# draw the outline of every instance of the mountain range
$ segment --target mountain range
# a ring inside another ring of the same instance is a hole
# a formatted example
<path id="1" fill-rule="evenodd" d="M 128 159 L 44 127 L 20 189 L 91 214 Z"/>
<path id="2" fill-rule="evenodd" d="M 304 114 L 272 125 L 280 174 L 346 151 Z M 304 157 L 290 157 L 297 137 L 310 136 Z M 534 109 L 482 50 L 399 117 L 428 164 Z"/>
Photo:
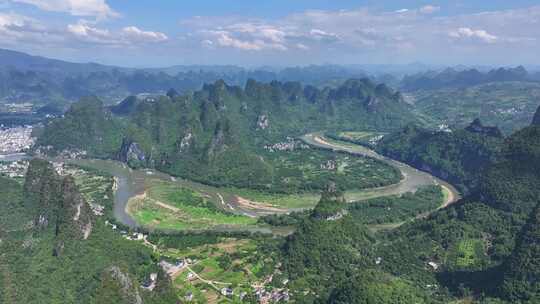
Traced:
<path id="1" fill-rule="evenodd" d="M 86 98 L 72 105 L 63 117 L 54 120 L 45 126 L 37 143 L 41 151 L 54 154 L 71 150 L 83 151 L 94 157 L 120 159 L 136 167 L 154 167 L 172 174 L 216 185 L 229 185 L 262 188 L 272 185 L 275 154 L 269 152 L 265 146 L 288 142 L 287 138 L 294 138 L 310 132 L 322 130 L 363 129 L 396 130 L 416 120 L 399 93 L 382 84 L 377 85 L 368 79 L 347 80 L 340 87 L 319 89 L 313 86 L 304 86 L 297 82 L 281 82 L 261 83 L 250 79 L 245 87 L 231 86 L 222 81 L 206 85 L 199 91 L 189 94 L 180 95 L 172 89 L 169 94 L 153 98 L 138 98 L 133 96 L 114 106 L 106 108 L 98 98 Z"/>
<path id="2" fill-rule="evenodd" d="M 427 90 L 434 90 L 444 88 L 463 88 L 491 82 L 502 82 L 515 81 L 536 82 L 540 81 L 540 73 L 530 74 L 522 65 L 514 68 L 497 68 L 484 73 L 476 69 L 457 70 L 452 68 L 448 68 L 439 72 L 431 71 L 405 76 L 400 83 L 400 88 L 406 91 Z"/>

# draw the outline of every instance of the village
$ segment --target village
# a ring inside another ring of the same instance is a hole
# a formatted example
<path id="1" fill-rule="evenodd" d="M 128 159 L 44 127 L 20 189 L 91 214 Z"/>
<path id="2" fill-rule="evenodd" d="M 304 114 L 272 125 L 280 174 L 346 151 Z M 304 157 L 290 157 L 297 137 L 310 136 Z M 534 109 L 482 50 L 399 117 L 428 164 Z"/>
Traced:
<path id="1" fill-rule="evenodd" d="M 32 147 L 36 139 L 32 137 L 32 133 L 33 129 L 32 126 L 24 126 L 12 128 L 4 128 L 0 125 L 0 154 L 11 154 L 24 152 Z"/>
<path id="2" fill-rule="evenodd" d="M 262 304 L 282 302 L 288 302 L 290 297 L 288 289 L 284 288 L 268 288 L 271 284 L 274 274 L 265 278 L 260 282 L 249 284 L 243 288 L 233 288 L 231 283 L 215 281 L 203 278 L 202 275 L 193 269 L 196 265 L 203 261 L 188 257 L 181 258 L 169 256 L 162 252 L 160 252 L 162 257 L 158 263 L 158 265 L 173 281 L 182 279 L 191 284 L 201 283 L 211 288 L 221 296 L 231 299 L 235 299 L 243 300 L 248 294 L 246 290 L 250 290 L 256 297 L 258 302 Z M 149 235 L 144 233 L 136 232 L 129 232 L 125 230 L 121 230 L 116 224 L 106 221 L 106 225 L 121 235 L 127 240 L 141 242 L 145 245 L 151 248 L 156 252 L 160 251 L 160 248 L 148 240 Z M 158 273 L 151 273 L 145 281 L 140 286 L 143 290 L 153 291 L 157 285 Z M 194 293 L 189 291 L 184 294 L 184 302 L 190 302 L 194 301 Z M 286 285 L 289 280 L 284 280 L 281 284 Z M 276 267 L 276 274 L 280 272 Z"/>

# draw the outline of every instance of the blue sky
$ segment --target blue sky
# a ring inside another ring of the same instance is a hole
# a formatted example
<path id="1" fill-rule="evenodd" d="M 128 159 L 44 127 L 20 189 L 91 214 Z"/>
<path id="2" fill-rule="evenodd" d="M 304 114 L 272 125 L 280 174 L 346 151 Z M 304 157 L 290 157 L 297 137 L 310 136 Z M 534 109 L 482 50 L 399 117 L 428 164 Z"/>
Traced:
<path id="1" fill-rule="evenodd" d="M 540 64 L 540 58 L 537 54 L 540 44 L 540 1 L 523 0 L 459 1 L 374 1 L 270 0 L 266 1 L 244 0 L 202 0 L 192 1 L 162 0 L 0 0 L 0 47 L 23 51 L 38 55 L 83 62 L 91 61 L 116 65 L 144 67 L 184 64 L 235 64 L 248 66 L 271 65 L 299 65 L 328 63 L 345 64 L 387 63 L 394 64 L 421 62 L 432 64 L 484 64 L 497 65 Z"/>

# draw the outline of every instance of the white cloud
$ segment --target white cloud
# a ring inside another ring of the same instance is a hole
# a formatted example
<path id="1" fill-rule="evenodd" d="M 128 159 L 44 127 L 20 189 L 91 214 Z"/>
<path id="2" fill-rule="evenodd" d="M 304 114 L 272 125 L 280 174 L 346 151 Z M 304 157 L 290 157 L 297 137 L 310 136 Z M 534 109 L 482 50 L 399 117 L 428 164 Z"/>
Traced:
<path id="1" fill-rule="evenodd" d="M 425 14 L 432 14 L 436 12 L 440 11 L 440 7 L 439 6 L 427 5 L 422 7 L 419 10 L 420 13 Z"/>
<path id="2" fill-rule="evenodd" d="M 477 29 L 477 30 L 466 27 L 463 27 L 449 33 L 450 37 L 458 39 L 471 39 L 476 40 L 487 43 L 496 43 L 499 39 L 498 37 L 489 33 L 485 30 Z"/>
<path id="3" fill-rule="evenodd" d="M 134 26 L 125 27 L 119 31 L 115 32 L 112 32 L 106 29 L 101 29 L 89 24 L 89 23 L 82 20 L 75 24 L 69 24 L 67 27 L 67 32 L 77 39 L 82 42 L 114 46 L 132 46 L 138 44 L 154 43 L 167 41 L 168 37 L 163 33 L 159 32 L 147 31 L 142 30 Z"/>
<path id="4" fill-rule="evenodd" d="M 427 5 L 422 7 L 392 11 L 382 11 L 365 8 L 345 10 L 310 10 L 275 19 L 256 19 L 243 16 L 201 16 L 181 21 L 185 45 L 199 47 L 211 51 L 220 51 L 230 49 L 246 51 L 248 58 L 263 58 L 256 55 L 262 51 L 270 52 L 274 51 L 274 60 L 310 60 L 310 63 L 324 61 L 335 58 L 344 62 L 371 61 L 377 62 L 444 61 L 476 58 L 480 62 L 487 60 L 486 53 L 493 54 L 492 58 L 507 58 L 495 56 L 508 53 L 510 49 L 522 46 L 530 50 L 540 47 L 540 6 L 517 9 L 455 15 L 437 14 L 442 8 L 434 5 Z M 302 55 L 304 50 L 309 50 L 309 56 Z M 284 52 L 291 55 L 286 58 L 282 57 Z"/>
<path id="5" fill-rule="evenodd" d="M 117 17 L 120 15 L 112 9 L 106 2 L 105 0 L 13 0 L 11 1 L 33 5 L 45 11 L 62 12 L 70 14 L 74 16 L 91 17 L 105 18 L 110 17 Z"/>
<path id="6" fill-rule="evenodd" d="M 151 31 L 144 31 L 134 26 L 127 27 L 123 27 L 122 32 L 123 36 L 129 40 L 133 41 L 152 42 L 162 42 L 168 40 L 168 37 L 164 33 Z"/>
<path id="7" fill-rule="evenodd" d="M 319 40 L 339 40 L 339 36 L 337 34 L 324 31 L 320 29 L 312 29 L 310 32 L 310 34 L 314 39 Z"/>
<path id="8" fill-rule="evenodd" d="M 296 44 L 296 48 L 300 49 L 301 50 L 307 50 L 311 49 L 307 46 L 301 43 L 297 43 L 299 44 Z"/>
<path id="9" fill-rule="evenodd" d="M 46 28 L 34 19 L 13 13 L 7 14 L 0 13 L 0 43 L 6 46 L 17 45 L 22 42 L 29 43 L 42 44 L 51 41 L 56 41 L 62 37 L 53 32 L 48 32 Z"/>
<path id="10" fill-rule="evenodd" d="M 272 50 L 285 51 L 289 49 L 285 44 L 286 42 L 287 32 L 281 28 L 264 24 L 246 22 L 241 23 L 234 23 L 223 26 L 219 26 L 214 29 L 204 29 L 199 31 L 198 34 L 202 35 L 201 44 L 208 48 L 212 48 L 216 46 L 224 47 L 248 51 L 257 51 Z"/>

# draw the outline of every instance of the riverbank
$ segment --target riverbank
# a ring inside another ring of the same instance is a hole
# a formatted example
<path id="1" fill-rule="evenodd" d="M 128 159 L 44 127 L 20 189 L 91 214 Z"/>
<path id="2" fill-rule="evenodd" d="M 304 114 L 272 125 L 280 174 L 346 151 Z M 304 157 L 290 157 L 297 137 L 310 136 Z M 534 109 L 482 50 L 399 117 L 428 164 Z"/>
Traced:
<path id="1" fill-rule="evenodd" d="M 318 193 L 306 193 L 287 195 L 262 193 L 246 189 L 218 188 L 174 177 L 164 173 L 153 170 L 134 170 L 117 161 L 90 159 L 86 160 L 69 160 L 70 163 L 103 171 L 115 177 L 114 217 L 126 226 L 137 227 L 142 223 L 134 218 L 133 209 L 129 207 L 130 202 L 139 201 L 140 196 L 147 192 L 155 181 L 167 183 L 179 189 L 187 189 L 198 193 L 217 208 L 232 215 L 249 218 L 253 218 L 275 213 L 279 214 L 309 209 L 316 205 L 319 198 Z M 410 192 L 414 192 L 422 187 L 432 185 L 441 185 L 445 194 L 445 200 L 440 208 L 446 207 L 460 198 L 459 192 L 449 184 L 425 172 L 420 171 L 405 164 L 383 156 L 363 146 L 340 142 L 329 139 L 320 133 L 313 133 L 301 137 L 304 142 L 316 148 L 342 152 L 357 156 L 373 158 L 399 169 L 403 177 L 399 183 L 383 187 L 361 190 L 346 191 L 345 196 L 348 202 L 365 200 L 385 196 L 400 195 Z M 173 214 L 178 214 L 176 205 L 158 201 L 174 209 L 160 205 L 153 206 L 169 211 Z M 230 230 L 243 229 L 217 225 L 216 228 Z M 289 204 L 288 200 L 303 202 Z M 261 227 L 261 230 L 268 231 L 266 227 Z M 296 206 L 292 209 L 289 205 Z"/>

